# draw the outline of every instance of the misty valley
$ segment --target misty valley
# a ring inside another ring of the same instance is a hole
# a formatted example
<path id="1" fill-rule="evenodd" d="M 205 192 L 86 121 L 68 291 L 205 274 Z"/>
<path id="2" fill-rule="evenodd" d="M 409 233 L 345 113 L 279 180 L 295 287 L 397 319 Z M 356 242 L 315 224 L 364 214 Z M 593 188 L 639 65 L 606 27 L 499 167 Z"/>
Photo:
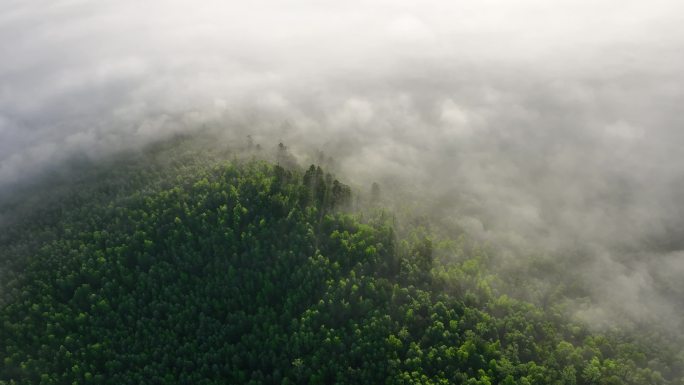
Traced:
<path id="1" fill-rule="evenodd" d="M 573 315 L 573 303 L 590 295 L 561 263 L 534 255 L 517 260 L 518 268 L 502 269 L 499 250 L 462 232 L 453 234 L 419 212 L 400 213 L 388 208 L 382 184 L 352 188 L 318 165 L 300 167 L 282 143 L 272 151 L 250 147 L 237 151 L 186 136 L 100 160 L 74 162 L 71 170 L 53 174 L 3 197 L 0 218 L 0 384 L 507 384 L 682 384 L 684 357 L 679 339 L 661 328 L 597 328 Z"/>

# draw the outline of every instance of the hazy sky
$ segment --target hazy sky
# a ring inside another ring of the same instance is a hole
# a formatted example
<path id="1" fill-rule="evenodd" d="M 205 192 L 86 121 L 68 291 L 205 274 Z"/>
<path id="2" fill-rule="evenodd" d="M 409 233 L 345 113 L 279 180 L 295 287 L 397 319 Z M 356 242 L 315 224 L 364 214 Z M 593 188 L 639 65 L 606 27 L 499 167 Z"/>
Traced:
<path id="1" fill-rule="evenodd" d="M 472 233 L 517 245 L 528 244 L 559 251 L 580 245 L 596 256 L 584 267 L 588 277 L 596 278 L 606 302 L 626 302 L 633 316 L 684 310 L 684 252 L 684 118 L 684 2 L 663 0 L 455 1 L 83 1 L 2 0 L 0 10 L 0 192 L 77 152 L 94 156 L 210 125 L 241 141 L 247 133 L 268 147 L 283 139 L 293 150 L 322 149 L 336 158 L 340 172 L 359 184 L 378 179 L 422 194 L 431 206 L 452 216 Z"/>

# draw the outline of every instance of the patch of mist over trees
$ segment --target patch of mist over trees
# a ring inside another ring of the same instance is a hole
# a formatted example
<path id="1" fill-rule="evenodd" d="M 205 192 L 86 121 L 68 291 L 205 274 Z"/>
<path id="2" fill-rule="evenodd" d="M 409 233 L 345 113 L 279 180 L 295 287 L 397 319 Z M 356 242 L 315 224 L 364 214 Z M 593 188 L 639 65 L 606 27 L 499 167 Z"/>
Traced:
<path id="1" fill-rule="evenodd" d="M 501 241 L 501 229 L 484 228 L 484 237 L 481 231 L 470 231 L 469 218 L 479 218 L 484 225 L 494 225 L 502 219 L 478 209 L 457 193 L 448 196 L 431 194 L 431 183 L 414 190 L 406 187 L 411 176 L 388 178 L 381 169 L 377 174 L 379 183 L 365 178 L 355 178 L 354 173 L 324 152 L 299 143 L 286 144 L 282 141 L 276 144 L 268 141 L 264 135 L 251 135 L 244 129 L 226 136 L 223 126 L 204 126 L 194 136 L 179 135 L 185 147 L 198 152 L 210 147 L 213 153 L 237 161 L 262 159 L 288 167 L 299 168 L 301 164 L 317 164 L 326 170 L 343 176 L 356 192 L 349 208 L 355 210 L 377 205 L 382 194 L 382 206 L 391 207 L 392 215 L 398 217 L 397 228 L 405 225 L 429 227 L 432 233 L 447 238 L 463 232 L 495 250 L 493 266 L 501 276 L 522 277 L 510 289 L 518 297 L 537 303 L 565 301 L 569 318 L 578 316 L 597 329 L 630 328 L 637 332 L 657 329 L 659 333 L 670 333 L 675 340 L 681 337 L 679 326 L 682 320 L 677 316 L 681 311 L 678 287 L 670 284 L 679 269 L 675 254 L 662 256 L 652 256 L 671 268 L 666 270 L 645 263 L 640 270 L 649 269 L 647 274 L 639 274 L 639 263 L 635 274 L 625 267 L 611 262 L 619 257 L 624 263 L 640 261 L 640 254 L 626 249 L 621 255 L 597 256 L 593 244 L 576 243 L 572 248 L 548 249 L 530 239 L 524 244 Z M 158 143 L 144 149 L 122 151 L 124 155 L 116 154 L 97 159 L 81 154 L 64 163 L 56 163 L 36 177 L 11 189 L 4 188 L 0 193 L 0 201 L 6 202 L 5 206 L 23 207 L 28 211 L 33 210 L 35 205 L 50 196 L 70 194 L 69 187 L 51 188 L 48 194 L 35 194 L 36 185 L 48 180 L 68 179 L 77 181 L 106 164 L 130 157 L 143 160 L 148 148 L 156 148 L 160 151 L 175 140 Z M 0 209 L 0 223 L 10 223 L 22 214 L 13 215 Z M 526 229 L 520 229 L 520 234 L 509 230 L 508 235 L 527 236 Z M 161 165 L 169 161 L 160 156 L 153 160 Z M 435 177 L 435 190 L 439 192 L 441 182 Z M 648 292 L 653 287 L 658 289 L 659 296 Z M 640 285 L 645 286 L 645 293 L 636 291 Z M 653 283 L 648 274 L 661 280 Z M 240 140 L 228 140 L 236 135 L 240 136 Z M 646 302 L 651 311 L 646 313 Z M 622 285 L 614 284 L 617 278 Z M 116 191 L 121 186 L 111 186 Z"/>
<path id="2" fill-rule="evenodd" d="M 46 182 L 41 188 L 23 191 L 34 199 L 7 200 L 1 211 L 13 222 L 0 230 L 0 252 L 3 275 L 0 308 L 0 382 L 9 384 L 110 383 L 209 383 L 290 384 L 298 383 L 479 384 L 682 384 L 682 346 L 658 334 L 636 335 L 618 330 L 599 332 L 568 317 L 566 297 L 579 294 L 559 280 L 564 268 L 541 256 L 523 264 L 537 269 L 501 275 L 495 250 L 461 233 L 446 235 L 425 215 L 399 216 L 381 207 L 386 192 L 376 183 L 359 194 L 316 164 L 300 170 L 283 142 L 270 152 L 248 139 L 246 153 L 209 145 L 201 139 L 181 139 L 158 144 L 137 155 L 128 154 Z M 542 298 L 534 298 L 535 280 L 545 274 L 551 287 Z"/>
<path id="3" fill-rule="evenodd" d="M 27 7 L 22 0 L 0 2 L 1 52 L 5 53 L 0 68 L 0 195 L 19 180 L 36 179 L 59 168 L 64 159 L 79 152 L 96 159 L 106 153 L 133 148 L 205 125 L 221 127 L 234 142 L 252 134 L 254 150 L 275 162 L 277 141 L 282 141 L 300 165 L 317 164 L 365 195 L 374 180 L 382 185 L 384 199 L 405 225 L 403 205 L 437 223 L 431 230 L 464 229 L 473 237 L 498 246 L 495 265 L 507 276 L 536 270 L 540 275 L 521 283 L 534 302 L 554 293 L 556 275 L 526 264 L 532 254 L 565 268 L 561 277 L 569 287 L 579 280 L 574 297 L 589 297 L 586 303 L 575 302 L 576 314 L 603 328 L 633 323 L 636 330 L 658 324 L 676 334 L 684 327 L 683 244 L 684 220 L 681 106 L 684 102 L 681 64 L 684 29 L 682 3 L 671 0 L 629 3 L 563 1 L 552 6 L 540 1 L 383 2 L 371 8 L 360 2 L 321 3 L 296 1 L 275 7 L 264 4 L 212 2 L 200 8 L 188 2 L 145 2 L 148 12 L 141 12 L 139 1 L 121 0 L 110 4 L 68 1 Z M 335 158 L 336 168 L 320 161 L 314 147 Z"/>

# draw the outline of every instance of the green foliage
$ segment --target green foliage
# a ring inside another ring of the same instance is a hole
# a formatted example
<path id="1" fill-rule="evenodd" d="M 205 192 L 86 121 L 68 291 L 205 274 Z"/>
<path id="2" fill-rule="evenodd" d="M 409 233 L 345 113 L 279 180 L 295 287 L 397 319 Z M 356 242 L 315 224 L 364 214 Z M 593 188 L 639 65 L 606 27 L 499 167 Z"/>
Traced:
<path id="1" fill-rule="evenodd" d="M 0 245 L 4 275 L 0 313 L 0 384 L 205 384 L 242 383 L 253 384 L 346 383 L 373 384 L 676 384 L 678 361 L 640 350 L 638 345 L 596 334 L 533 305 L 497 292 L 497 277 L 488 270 L 486 254 L 473 248 L 458 263 L 434 265 L 435 243 L 422 228 L 398 240 L 390 223 L 381 216 L 364 220 L 344 212 L 352 200 L 350 189 L 313 165 L 303 174 L 261 162 L 239 164 L 196 155 L 174 155 L 164 165 L 128 163 L 99 170 L 14 221 L 15 226 L 1 228 Z M 458 239 L 447 246 L 466 253 Z"/>

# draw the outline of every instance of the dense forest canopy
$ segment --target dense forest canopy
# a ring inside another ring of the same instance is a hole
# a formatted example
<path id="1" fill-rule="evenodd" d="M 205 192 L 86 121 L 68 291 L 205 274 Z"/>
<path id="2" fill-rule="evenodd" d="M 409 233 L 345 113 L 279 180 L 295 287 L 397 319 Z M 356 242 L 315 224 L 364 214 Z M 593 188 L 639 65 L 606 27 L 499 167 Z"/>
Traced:
<path id="1" fill-rule="evenodd" d="M 272 162 L 212 149 L 208 150 L 178 140 L 159 144 L 138 155 L 129 154 L 90 164 L 71 174 L 52 178 L 3 199 L 0 229 L 0 384 L 303 384 L 659 384 L 683 384 L 681 346 L 657 333 L 639 334 L 618 330 L 597 330 L 569 316 L 564 297 L 582 295 L 582 287 L 573 287 L 566 278 L 545 280 L 557 285 L 535 296 L 534 270 L 503 273 L 495 265 L 494 251 L 463 234 L 438 235 L 426 220 L 403 221 L 382 206 L 381 185 L 368 186 L 368 193 L 355 191 L 316 164 L 300 169 L 281 143 Z M 538 275 L 563 276 L 562 269 L 541 259 L 524 264 L 538 269 Z"/>

